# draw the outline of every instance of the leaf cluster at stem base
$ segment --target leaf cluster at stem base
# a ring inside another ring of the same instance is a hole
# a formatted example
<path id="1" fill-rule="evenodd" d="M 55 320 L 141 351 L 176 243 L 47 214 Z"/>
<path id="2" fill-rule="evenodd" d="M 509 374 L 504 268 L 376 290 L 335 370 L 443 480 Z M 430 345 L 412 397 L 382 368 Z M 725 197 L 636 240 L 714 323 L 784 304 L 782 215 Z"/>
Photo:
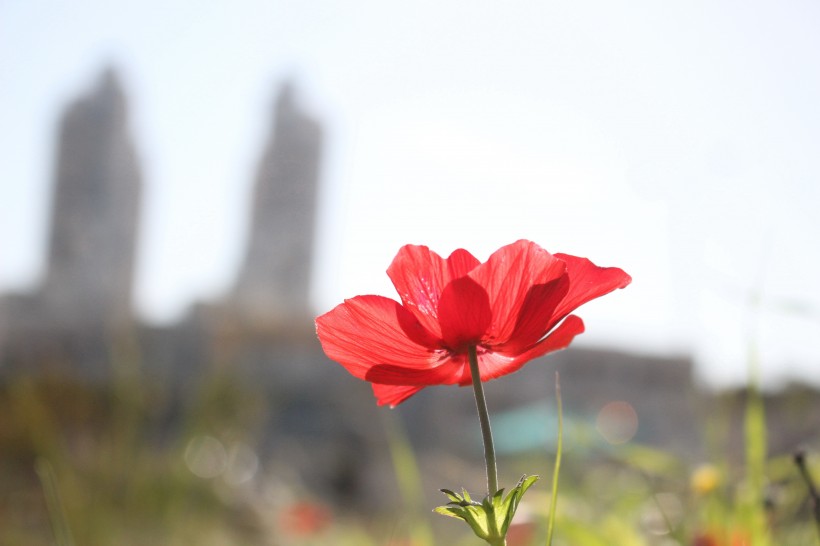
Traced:
<path id="1" fill-rule="evenodd" d="M 435 508 L 436 513 L 464 520 L 471 528 L 476 535 L 492 546 L 504 546 L 507 532 L 518 507 L 521 499 L 528 488 L 540 478 L 536 475 L 530 476 L 525 475 L 521 478 L 516 486 L 504 497 L 504 489 L 498 490 L 495 494 L 486 496 L 481 502 L 474 501 L 466 490 L 462 490 L 461 495 L 447 489 L 440 490 L 450 499 L 449 504 Z"/>

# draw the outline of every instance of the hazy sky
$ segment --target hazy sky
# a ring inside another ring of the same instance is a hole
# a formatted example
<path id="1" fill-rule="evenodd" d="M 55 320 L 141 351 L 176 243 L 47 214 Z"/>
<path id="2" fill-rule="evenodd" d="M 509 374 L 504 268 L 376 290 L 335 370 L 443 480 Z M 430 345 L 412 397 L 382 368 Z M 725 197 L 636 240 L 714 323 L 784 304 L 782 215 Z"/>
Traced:
<path id="1" fill-rule="evenodd" d="M 0 291 L 35 287 L 43 268 L 57 120 L 66 103 L 90 89 L 105 63 L 119 68 L 130 102 L 132 128 L 143 166 L 144 188 L 136 306 L 151 321 L 174 321 L 192 301 L 216 298 L 230 286 L 242 253 L 253 174 L 270 126 L 275 89 L 284 78 L 294 78 L 304 103 L 326 126 L 315 293 L 316 311 L 324 311 L 350 295 L 394 292 L 383 272 L 402 243 L 426 244 L 443 254 L 464 246 L 483 260 L 498 246 L 526 237 L 551 250 L 587 256 L 600 265 L 618 265 L 634 276 L 632 287 L 584 307 L 584 344 L 609 344 L 650 353 L 693 352 L 702 376 L 715 383 L 743 380 L 750 336 L 760 347 L 764 380 L 770 383 L 794 376 L 820 383 L 820 297 L 818 241 L 820 237 L 820 4 L 810 1 L 568 2 L 328 1 L 77 1 L 0 0 L 0 234 Z"/>

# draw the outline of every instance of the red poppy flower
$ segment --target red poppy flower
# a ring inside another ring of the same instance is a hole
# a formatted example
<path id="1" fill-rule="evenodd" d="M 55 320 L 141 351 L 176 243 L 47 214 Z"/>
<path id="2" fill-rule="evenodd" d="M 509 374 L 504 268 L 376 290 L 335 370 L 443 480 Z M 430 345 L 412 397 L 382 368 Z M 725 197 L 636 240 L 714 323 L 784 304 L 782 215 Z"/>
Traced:
<path id="1" fill-rule="evenodd" d="M 534 243 L 521 240 L 496 250 L 484 264 L 464 249 L 457 249 L 446 260 L 424 246 L 409 245 L 402 247 L 387 271 L 401 298 L 401 303 L 385 297 L 372 295 L 358 296 L 348 300 L 316 319 L 317 333 L 327 356 L 340 363 L 355 377 L 371 382 L 379 405 L 395 406 L 425 387 L 435 385 L 471 385 L 468 349 L 471 345 L 477 348 L 480 377 L 483 382 L 514 372 L 533 359 L 568 346 L 574 337 L 584 331 L 583 320 L 569 313 L 586 302 L 629 284 L 632 278 L 619 268 L 598 268 L 587 259 L 563 254 L 551 254 Z"/>
<path id="2" fill-rule="evenodd" d="M 696 535 L 692 543 L 693 546 L 748 546 L 752 543 L 750 537 L 744 532 L 740 530 L 732 531 L 728 533 L 720 530 L 715 530 L 707 533 Z"/>
<path id="3" fill-rule="evenodd" d="M 278 514 L 279 524 L 281 529 L 285 534 L 295 536 L 307 536 L 318 535 L 327 529 L 332 523 L 332 515 L 329 509 L 319 504 L 307 501 L 298 501 L 286 507 L 283 511 Z"/>

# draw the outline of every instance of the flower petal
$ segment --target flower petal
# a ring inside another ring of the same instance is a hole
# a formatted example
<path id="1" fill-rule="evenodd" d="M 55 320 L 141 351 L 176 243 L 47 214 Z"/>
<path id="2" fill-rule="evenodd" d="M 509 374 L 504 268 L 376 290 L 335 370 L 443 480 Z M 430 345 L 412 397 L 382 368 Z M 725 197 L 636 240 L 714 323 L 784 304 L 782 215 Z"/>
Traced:
<path id="1" fill-rule="evenodd" d="M 479 369 L 482 382 L 493 379 L 515 372 L 531 360 L 568 347 L 576 335 L 584 331 L 583 321 L 575 315 L 570 315 L 549 335 L 529 350 L 518 354 L 506 354 L 498 352 L 486 352 L 479 355 Z M 469 385 L 471 381 L 469 367 L 462 376 L 459 382 L 461 386 Z"/>
<path id="2" fill-rule="evenodd" d="M 509 341 L 515 329 L 521 309 L 532 286 L 539 284 L 545 284 L 558 278 L 565 273 L 566 267 L 564 263 L 536 244 L 525 240 L 520 240 L 512 244 L 504 246 L 490 256 L 489 260 L 471 271 L 470 276 L 484 287 L 489 297 L 493 316 L 493 320 L 485 339 L 488 343 L 504 343 Z"/>
<path id="3" fill-rule="evenodd" d="M 570 281 L 569 291 L 561 303 L 555 310 L 555 317 L 554 322 L 558 322 L 565 316 L 586 302 L 604 295 L 617 289 L 626 287 L 632 280 L 630 276 L 618 267 L 598 267 L 588 259 L 564 254 L 555 254 L 555 256 L 566 263 L 567 271 Z"/>
<path id="4" fill-rule="evenodd" d="M 448 257 L 447 261 L 448 271 L 450 279 L 457 279 L 465 276 L 476 267 L 480 265 L 480 261 L 469 252 L 463 249 L 457 249 Z"/>
<path id="5" fill-rule="evenodd" d="M 374 384 L 372 386 L 374 394 L 377 400 L 377 405 L 388 405 L 393 408 L 424 388 L 420 386 L 407 386 Z"/>
<path id="6" fill-rule="evenodd" d="M 365 379 L 373 383 L 388 385 L 415 386 L 427 386 L 451 384 L 457 383 L 462 373 L 463 364 L 460 363 L 458 358 L 445 357 L 438 366 L 423 368 L 415 368 L 406 366 L 385 364 L 375 365 L 367 371 Z"/>
<path id="7" fill-rule="evenodd" d="M 556 279 L 544 284 L 538 284 L 531 287 L 522 304 L 516 323 L 515 328 L 507 342 L 493 347 L 495 351 L 510 354 L 520 353 L 530 349 L 544 337 L 554 325 L 554 313 L 556 308 L 565 297 L 569 290 L 570 285 L 569 276 L 565 274 Z"/>
<path id="8" fill-rule="evenodd" d="M 465 276 L 481 262 L 465 250 L 459 249 L 455 251 L 445 260 L 425 246 L 405 245 L 399 251 L 387 271 L 405 307 L 412 313 L 427 330 L 437 336 L 441 336 L 441 328 L 439 322 L 439 305 L 441 294 L 451 280 Z"/>
<path id="9" fill-rule="evenodd" d="M 316 319 L 317 334 L 327 356 L 340 363 L 354 376 L 364 380 L 369 369 L 376 365 L 384 364 L 422 368 L 429 368 L 438 360 L 434 351 L 438 348 L 436 339 L 422 327 L 412 314 L 393 300 L 379 296 L 359 296 L 348 300 Z"/>
<path id="10" fill-rule="evenodd" d="M 490 307 L 488 294 L 481 285 L 469 277 L 463 277 L 452 281 L 444 288 L 439 304 L 439 322 L 441 326 L 443 341 L 447 348 L 454 352 L 465 350 L 467 345 L 475 345 L 479 343 L 492 321 L 492 313 Z"/>

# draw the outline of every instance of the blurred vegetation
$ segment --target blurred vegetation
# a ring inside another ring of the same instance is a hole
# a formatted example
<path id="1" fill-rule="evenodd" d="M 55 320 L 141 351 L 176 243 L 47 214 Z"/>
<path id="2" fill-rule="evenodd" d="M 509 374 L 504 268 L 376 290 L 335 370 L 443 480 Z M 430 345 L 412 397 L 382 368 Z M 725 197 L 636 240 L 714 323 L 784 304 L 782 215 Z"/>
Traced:
<path id="1" fill-rule="evenodd" d="M 382 425 L 389 443 L 397 480 L 383 487 L 396 492 L 394 506 L 384 514 L 352 514 L 343 507 L 329 505 L 312 492 L 278 475 L 274 466 L 267 466 L 259 437 L 270 402 L 248 385 L 219 372 L 202 378 L 195 394 L 184 404 L 161 383 L 153 383 L 126 366 L 111 385 L 92 385 L 54 376 L 19 377 L 0 386 L 0 544 L 12 546 L 135 545 L 366 545 L 429 546 L 435 544 L 470 545 L 478 542 L 467 530 L 433 514 L 419 483 L 423 467 L 406 438 L 399 419 L 388 411 Z M 807 483 L 789 454 L 767 457 L 765 407 L 753 388 L 741 399 L 745 407 L 745 455 L 735 458 L 718 416 L 701 424 L 713 458 L 696 465 L 681 460 L 673 454 L 632 443 L 611 446 L 605 451 L 566 450 L 562 464 L 553 543 L 557 546 L 599 545 L 642 546 L 767 546 L 820 544 Z M 545 545 L 554 453 L 527 451 L 505 462 L 507 474 L 539 473 L 543 479 L 527 495 L 510 532 L 509 546 Z M 808 474 L 820 478 L 820 454 L 809 449 L 806 456 Z"/>

